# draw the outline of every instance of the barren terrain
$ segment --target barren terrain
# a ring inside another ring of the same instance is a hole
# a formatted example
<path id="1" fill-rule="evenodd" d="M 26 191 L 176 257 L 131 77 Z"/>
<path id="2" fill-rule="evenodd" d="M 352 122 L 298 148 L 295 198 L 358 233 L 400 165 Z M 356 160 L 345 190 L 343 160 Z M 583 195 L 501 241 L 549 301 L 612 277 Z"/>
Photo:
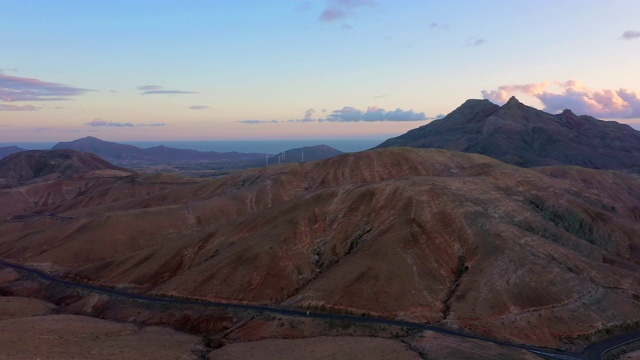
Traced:
<path id="1" fill-rule="evenodd" d="M 91 178 L 57 179 L 2 190 L 1 199 L 13 199 L 1 225 L 0 256 L 85 281 L 174 296 L 326 310 L 420 321 L 460 329 L 491 338 L 546 347 L 577 346 L 636 327 L 640 319 L 639 284 L 640 183 L 636 177 L 620 173 L 567 167 L 527 170 L 478 155 L 439 150 L 399 148 L 349 154 L 319 162 L 268 167 L 241 172 L 218 180 L 194 181 L 179 177 L 140 175 Z"/>

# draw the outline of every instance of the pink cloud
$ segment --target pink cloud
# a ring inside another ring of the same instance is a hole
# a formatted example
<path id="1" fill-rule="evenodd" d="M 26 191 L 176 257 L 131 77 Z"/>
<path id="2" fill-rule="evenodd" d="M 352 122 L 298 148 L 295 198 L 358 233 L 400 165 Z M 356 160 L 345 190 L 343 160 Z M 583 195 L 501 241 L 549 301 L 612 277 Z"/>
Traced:
<path id="1" fill-rule="evenodd" d="M 631 40 L 640 39 L 640 31 L 634 31 L 628 30 L 630 31 L 625 31 L 621 36 L 622 39 L 627 40 Z"/>
<path id="2" fill-rule="evenodd" d="M 0 101 L 8 102 L 21 101 L 49 101 L 68 100 L 72 97 L 80 95 L 93 90 L 78 88 L 67 85 L 56 83 L 46 82 L 36 79 L 13 76 L 11 76 L 0 73 Z"/>
<path id="3" fill-rule="evenodd" d="M 0 104 L 0 111 L 37 111 L 38 109 L 37 107 L 30 105 L 19 106 L 15 105 L 6 105 Z"/>
<path id="4" fill-rule="evenodd" d="M 372 0 L 328 0 L 327 5 L 320 15 L 319 20 L 326 22 L 331 22 L 339 20 L 343 20 L 350 16 L 354 14 L 355 9 L 363 7 L 371 7 L 376 5 L 376 2 Z"/>
<path id="5" fill-rule="evenodd" d="M 612 89 L 596 90 L 590 89 L 577 80 L 569 80 L 565 82 L 545 82 L 520 85 L 503 85 L 492 91 L 482 90 L 483 98 L 502 105 L 512 96 L 518 94 L 525 94 L 533 96 L 541 101 L 544 106 L 544 111 L 551 113 L 556 113 L 569 108 L 575 113 L 607 118 L 631 118 L 640 117 L 640 97 L 633 91 L 626 89 L 610 90 Z M 556 91 L 549 91 L 552 86 Z"/>

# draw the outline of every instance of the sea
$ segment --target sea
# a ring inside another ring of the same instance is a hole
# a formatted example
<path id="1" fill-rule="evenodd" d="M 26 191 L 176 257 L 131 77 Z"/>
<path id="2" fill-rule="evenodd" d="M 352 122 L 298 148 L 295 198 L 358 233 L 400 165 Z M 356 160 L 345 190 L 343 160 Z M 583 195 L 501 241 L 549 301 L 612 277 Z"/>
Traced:
<path id="1" fill-rule="evenodd" d="M 353 139 L 318 139 L 296 140 L 222 140 L 200 141 L 117 141 L 117 143 L 133 145 L 143 149 L 162 145 L 173 148 L 184 149 L 190 149 L 200 151 L 233 152 L 232 151 L 244 153 L 259 153 L 276 154 L 286 150 L 308 146 L 321 145 L 323 144 L 334 148 L 343 152 L 357 152 L 371 149 L 381 143 L 388 138 L 355 138 Z M 5 147 L 14 145 L 28 150 L 41 150 L 50 149 L 58 142 L 0 142 L 0 147 Z"/>

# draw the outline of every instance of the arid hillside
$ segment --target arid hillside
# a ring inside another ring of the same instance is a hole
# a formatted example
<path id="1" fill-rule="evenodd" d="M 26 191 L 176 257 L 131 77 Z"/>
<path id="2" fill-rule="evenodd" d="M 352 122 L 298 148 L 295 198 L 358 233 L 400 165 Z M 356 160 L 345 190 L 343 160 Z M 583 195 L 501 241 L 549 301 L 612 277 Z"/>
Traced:
<path id="1" fill-rule="evenodd" d="M 0 186 L 11 186 L 28 182 L 46 177 L 52 178 L 61 177 L 65 177 L 69 178 L 78 175 L 85 175 L 91 172 L 98 172 L 116 174 L 127 174 L 132 172 L 130 170 L 115 166 L 99 157 L 93 154 L 70 150 L 54 150 L 50 151 L 42 150 L 32 150 L 11 154 L 0 161 Z"/>
<path id="2" fill-rule="evenodd" d="M 588 342 L 638 327 L 640 315 L 640 179 L 618 172 L 571 167 L 519 168 L 481 155 L 431 149 L 393 148 L 344 155 L 318 162 L 267 167 L 235 173 L 219 180 L 197 181 L 179 177 L 136 175 L 95 179 L 89 178 L 58 179 L 0 190 L 1 201 L 11 200 L 12 211 L 4 213 L 0 228 L 0 257 L 39 267 L 74 278 L 142 291 L 227 301 L 323 309 L 433 323 L 492 338 L 551 347 Z M 62 198 L 52 195 L 69 188 L 75 189 Z"/>

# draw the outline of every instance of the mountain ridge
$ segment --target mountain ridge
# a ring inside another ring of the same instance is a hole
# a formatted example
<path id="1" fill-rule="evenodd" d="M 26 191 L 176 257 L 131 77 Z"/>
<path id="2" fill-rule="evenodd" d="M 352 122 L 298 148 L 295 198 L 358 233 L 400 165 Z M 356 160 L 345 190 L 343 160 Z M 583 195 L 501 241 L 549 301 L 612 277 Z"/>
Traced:
<path id="1" fill-rule="evenodd" d="M 576 165 L 599 169 L 613 169 L 640 172 L 640 132 L 627 125 L 612 121 L 603 121 L 587 115 L 578 116 L 568 109 L 559 114 L 552 115 L 521 103 L 514 96 L 501 107 L 486 100 L 467 100 L 462 105 L 446 116 L 394 138 L 388 139 L 375 148 L 403 146 L 414 147 L 428 147 L 484 154 L 509 163 L 525 167 L 560 165 Z"/>
<path id="2" fill-rule="evenodd" d="M 258 159 L 266 154 L 256 153 L 222 152 L 216 152 L 212 151 L 206 152 L 188 149 L 181 149 L 173 148 L 162 145 L 144 149 L 132 145 L 122 144 L 114 142 L 105 141 L 98 138 L 89 136 L 84 138 L 78 139 L 68 142 L 60 142 L 53 146 L 52 149 L 69 149 L 93 153 L 111 161 L 150 161 L 154 162 L 175 161 L 202 161 L 206 160 L 213 161 Z"/>

